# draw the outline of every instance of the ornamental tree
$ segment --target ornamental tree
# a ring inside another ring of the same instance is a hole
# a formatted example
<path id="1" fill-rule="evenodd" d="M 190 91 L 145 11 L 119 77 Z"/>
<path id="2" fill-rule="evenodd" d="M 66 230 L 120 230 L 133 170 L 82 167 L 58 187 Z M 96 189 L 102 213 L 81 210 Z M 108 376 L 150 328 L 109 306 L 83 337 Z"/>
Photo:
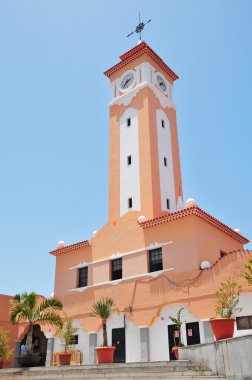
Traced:
<path id="1" fill-rule="evenodd" d="M 220 318 L 232 318 L 235 312 L 239 312 L 243 309 L 239 307 L 238 306 L 240 298 L 240 294 L 242 287 L 241 285 L 237 285 L 239 284 L 234 280 L 229 277 L 225 282 L 222 282 L 220 287 L 215 294 L 215 309 L 216 315 L 220 316 Z"/>
<path id="2" fill-rule="evenodd" d="M 62 303 L 55 299 L 50 298 L 46 298 L 41 302 L 39 302 L 38 295 L 34 292 L 29 293 L 25 292 L 24 293 L 15 295 L 13 299 L 10 302 L 10 320 L 13 325 L 17 324 L 22 321 L 28 323 L 28 331 L 25 348 L 25 353 L 29 354 L 33 353 L 33 346 L 32 342 L 33 328 L 35 324 L 48 324 L 54 327 L 62 328 L 63 322 L 60 313 L 62 309 Z"/>

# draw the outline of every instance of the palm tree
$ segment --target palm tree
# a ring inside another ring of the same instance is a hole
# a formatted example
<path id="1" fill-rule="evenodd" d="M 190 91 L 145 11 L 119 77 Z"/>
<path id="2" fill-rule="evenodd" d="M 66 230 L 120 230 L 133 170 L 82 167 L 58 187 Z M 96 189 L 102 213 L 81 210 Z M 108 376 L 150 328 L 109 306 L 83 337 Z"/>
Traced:
<path id="1" fill-rule="evenodd" d="M 106 297 L 107 298 L 102 298 L 98 300 L 92 305 L 92 309 L 93 315 L 94 316 L 101 319 L 102 320 L 103 336 L 103 346 L 106 347 L 108 346 L 107 333 L 107 322 L 108 318 L 110 318 L 114 312 L 114 308 L 115 304 L 113 299 Z"/>
<path id="2" fill-rule="evenodd" d="M 24 293 L 15 295 L 13 299 L 10 302 L 10 320 L 13 325 L 17 324 L 21 321 L 28 322 L 28 332 L 26 341 L 25 352 L 29 354 L 33 353 L 32 337 L 33 333 L 33 328 L 35 324 L 48 324 L 54 326 L 58 328 L 62 328 L 63 322 L 60 313 L 63 307 L 61 302 L 55 299 L 47 298 L 40 302 L 39 302 L 37 294 L 34 292 L 29 293 L 25 292 Z"/>

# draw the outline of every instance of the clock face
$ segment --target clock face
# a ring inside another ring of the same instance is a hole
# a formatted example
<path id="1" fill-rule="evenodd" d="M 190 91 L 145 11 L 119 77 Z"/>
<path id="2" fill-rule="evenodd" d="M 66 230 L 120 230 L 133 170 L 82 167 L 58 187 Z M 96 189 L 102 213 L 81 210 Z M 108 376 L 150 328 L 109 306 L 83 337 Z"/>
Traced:
<path id="1" fill-rule="evenodd" d="M 121 89 L 124 90 L 128 89 L 132 84 L 134 80 L 134 74 L 133 72 L 130 72 L 126 73 L 121 81 Z"/>
<path id="2" fill-rule="evenodd" d="M 161 75 L 157 75 L 157 81 L 158 85 L 162 92 L 166 92 L 167 90 L 167 86 L 165 81 L 162 77 Z"/>

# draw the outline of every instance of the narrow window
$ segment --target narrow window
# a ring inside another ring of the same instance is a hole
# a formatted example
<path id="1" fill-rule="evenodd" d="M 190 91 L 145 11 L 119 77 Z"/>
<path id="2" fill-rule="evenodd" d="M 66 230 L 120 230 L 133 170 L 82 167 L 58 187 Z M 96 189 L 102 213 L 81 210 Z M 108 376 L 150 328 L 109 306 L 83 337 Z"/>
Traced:
<path id="1" fill-rule="evenodd" d="M 127 164 L 130 165 L 131 165 L 132 162 L 131 155 L 127 157 Z"/>
<path id="2" fill-rule="evenodd" d="M 79 272 L 78 287 L 86 287 L 88 282 L 88 267 L 83 267 L 85 268 L 81 268 L 80 267 Z"/>
<path id="3" fill-rule="evenodd" d="M 78 335 L 74 335 L 73 338 L 73 342 L 72 340 L 71 344 L 76 345 L 78 344 Z"/>
<path id="4" fill-rule="evenodd" d="M 162 248 L 157 248 L 159 249 L 156 249 L 149 251 L 149 272 L 151 272 L 163 270 L 162 253 Z"/>
<path id="5" fill-rule="evenodd" d="M 166 205 L 168 210 L 170 210 L 170 201 L 167 197 L 166 201 Z"/>
<path id="6" fill-rule="evenodd" d="M 164 157 L 164 166 L 167 166 L 167 159 L 168 158 Z"/>
<path id="7" fill-rule="evenodd" d="M 131 126 L 131 118 L 128 118 L 127 121 L 127 125 L 128 127 Z"/>
<path id="8" fill-rule="evenodd" d="M 120 258 L 121 259 L 116 259 L 111 261 L 111 278 L 112 282 L 114 280 L 121 279 L 122 277 L 122 259 Z"/>
<path id="9" fill-rule="evenodd" d="M 132 198 L 128 198 L 128 208 L 132 208 Z"/>
<path id="10" fill-rule="evenodd" d="M 165 128 L 165 123 L 163 119 L 161 121 L 162 128 Z"/>
<path id="11" fill-rule="evenodd" d="M 237 330 L 239 330 L 252 329 L 252 316 L 246 316 L 242 317 L 236 317 Z"/>

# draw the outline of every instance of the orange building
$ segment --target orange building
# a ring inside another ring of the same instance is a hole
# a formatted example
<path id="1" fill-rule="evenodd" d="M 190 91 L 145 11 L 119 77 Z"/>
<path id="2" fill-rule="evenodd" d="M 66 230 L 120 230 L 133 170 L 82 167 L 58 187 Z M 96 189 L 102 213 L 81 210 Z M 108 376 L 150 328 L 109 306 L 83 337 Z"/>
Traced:
<path id="1" fill-rule="evenodd" d="M 229 227 L 198 207 L 193 199 L 184 202 L 180 163 L 175 104 L 173 98 L 174 83 L 179 78 L 166 64 L 144 41 L 120 57 L 120 62 L 105 72 L 110 81 L 112 97 L 110 103 L 109 204 L 108 223 L 100 230 L 94 232 L 92 238 L 67 246 L 61 241 L 58 248 L 50 252 L 56 259 L 55 286 L 55 297 L 62 299 L 66 313 L 73 317 L 78 331 L 78 348 L 84 353 L 84 363 L 95 363 L 94 347 L 102 343 L 101 322 L 90 315 L 92 303 L 103 296 L 109 296 L 115 300 L 118 311 L 108 323 L 109 344 L 116 345 L 115 360 L 128 362 L 169 360 L 173 343 L 173 326 L 168 316 L 175 316 L 178 310 L 183 307 L 183 336 L 185 344 L 203 343 L 213 340 L 208 321 L 214 314 L 213 295 L 222 281 L 231 276 L 244 285 L 241 301 L 242 311 L 239 316 L 241 323 L 237 325 L 235 335 L 251 331 L 252 326 L 243 323 L 252 313 L 251 291 L 240 276 L 245 262 L 252 256 L 250 251 L 245 251 L 244 246 L 248 241 L 240 232 Z M 61 350 L 59 341 L 56 337 L 54 351 Z M 244 325 L 248 330 L 239 330 Z"/>
<path id="2" fill-rule="evenodd" d="M 4 361 L 3 368 L 8 368 L 13 366 L 14 354 L 15 342 L 18 336 L 18 326 L 13 326 L 10 322 L 9 317 L 10 301 L 13 297 L 6 295 L 0 294 L 0 328 L 5 330 L 8 334 L 9 338 L 9 345 L 13 350 L 13 352 L 10 358 L 5 360 Z"/>

